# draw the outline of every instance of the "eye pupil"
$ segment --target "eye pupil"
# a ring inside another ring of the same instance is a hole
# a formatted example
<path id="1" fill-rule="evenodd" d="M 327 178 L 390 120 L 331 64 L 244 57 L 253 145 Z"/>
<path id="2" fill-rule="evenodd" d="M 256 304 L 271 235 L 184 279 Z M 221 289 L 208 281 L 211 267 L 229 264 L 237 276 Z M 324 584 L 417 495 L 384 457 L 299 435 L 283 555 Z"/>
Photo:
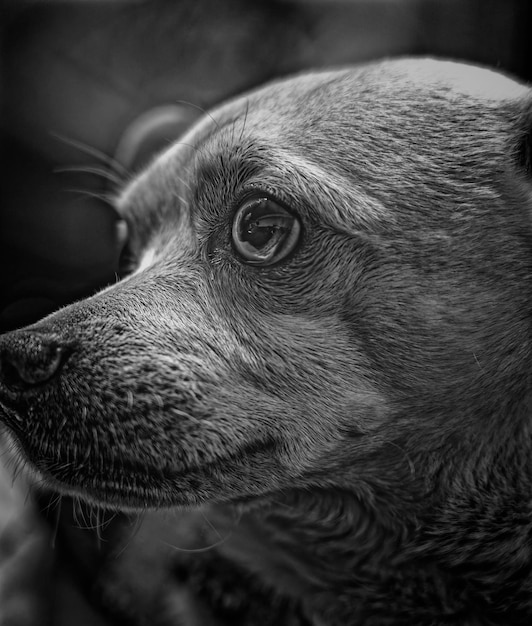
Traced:
<path id="1" fill-rule="evenodd" d="M 250 223 L 247 229 L 247 233 L 251 235 L 255 233 L 258 230 L 259 226 L 258 222 L 253 222 L 251 223 Z"/>
<path id="2" fill-rule="evenodd" d="M 299 237 L 300 228 L 299 221 L 283 207 L 269 198 L 255 198 L 244 203 L 236 212 L 233 225 L 233 242 L 236 250 L 245 261 L 251 264 L 262 265 L 270 265 L 280 260 L 288 254 L 295 246 Z"/>
<path id="3" fill-rule="evenodd" d="M 253 211 L 250 211 L 243 219 L 243 225 L 246 224 L 247 219 L 252 219 L 245 228 L 245 232 L 241 234 L 242 239 L 255 248 L 260 249 L 264 247 L 272 236 L 274 234 L 275 228 L 268 224 L 266 224 L 264 219 L 262 220 L 256 217 Z"/>

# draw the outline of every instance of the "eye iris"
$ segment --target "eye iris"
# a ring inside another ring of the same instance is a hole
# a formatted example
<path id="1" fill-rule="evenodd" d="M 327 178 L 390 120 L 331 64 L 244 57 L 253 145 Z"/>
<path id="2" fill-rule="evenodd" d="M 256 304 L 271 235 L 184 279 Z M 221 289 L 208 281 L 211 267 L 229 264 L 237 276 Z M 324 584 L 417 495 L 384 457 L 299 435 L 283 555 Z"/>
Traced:
<path id="1" fill-rule="evenodd" d="M 237 210 L 233 227 L 233 242 L 237 250 L 247 263 L 267 265 L 274 263 L 288 254 L 296 244 L 299 236 L 300 227 L 297 219 L 282 207 L 268 198 L 261 198 L 247 202 Z"/>

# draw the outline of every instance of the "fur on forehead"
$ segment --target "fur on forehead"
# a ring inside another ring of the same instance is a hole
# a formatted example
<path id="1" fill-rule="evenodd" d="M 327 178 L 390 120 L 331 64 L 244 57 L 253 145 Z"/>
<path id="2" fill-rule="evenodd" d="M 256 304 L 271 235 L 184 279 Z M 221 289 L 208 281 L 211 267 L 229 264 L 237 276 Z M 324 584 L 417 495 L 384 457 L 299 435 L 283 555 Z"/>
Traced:
<path id="1" fill-rule="evenodd" d="M 212 162 L 221 151 L 244 159 L 260 152 L 263 165 L 270 167 L 263 180 L 289 181 L 295 193 L 305 192 L 310 204 L 318 197 L 331 199 L 325 221 L 342 231 L 374 230 L 378 224 L 393 222 L 395 214 L 384 208 L 405 205 L 413 192 L 417 195 L 416 210 L 433 214 L 435 205 L 453 208 L 452 196 L 466 198 L 469 193 L 485 193 L 487 207 L 499 194 L 494 188 L 506 169 L 515 177 L 515 166 L 520 154 L 532 113 L 532 96 L 525 86 L 505 76 L 480 67 L 430 59 L 401 59 L 336 71 L 302 75 L 273 83 L 216 109 L 159 158 L 122 196 L 118 205 L 150 232 L 161 213 L 181 211 L 187 203 L 184 198 L 190 197 L 188 177 L 195 175 L 198 163 Z"/>

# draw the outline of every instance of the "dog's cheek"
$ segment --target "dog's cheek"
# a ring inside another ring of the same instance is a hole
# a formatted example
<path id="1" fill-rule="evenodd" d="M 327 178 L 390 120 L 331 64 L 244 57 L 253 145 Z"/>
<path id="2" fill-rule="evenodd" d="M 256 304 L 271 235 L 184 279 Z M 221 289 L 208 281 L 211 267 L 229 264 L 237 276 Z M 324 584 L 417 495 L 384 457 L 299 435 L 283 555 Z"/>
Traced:
<path id="1" fill-rule="evenodd" d="M 322 320 L 300 315 L 279 315 L 263 313 L 252 334 L 245 332 L 246 313 L 240 317 L 243 328 L 233 327 L 235 349 L 231 364 L 234 379 L 244 381 L 237 388 L 229 387 L 223 390 L 227 406 L 232 407 L 241 404 L 243 414 L 248 404 L 247 418 L 282 443 L 284 465 L 289 467 L 292 475 L 320 465 L 328 454 L 344 445 L 346 437 L 358 437 L 372 432 L 385 422 L 389 414 L 386 400 L 380 391 L 363 353 L 355 341 L 347 336 L 346 330 L 338 318 L 325 316 Z"/>
<path id="2" fill-rule="evenodd" d="M 387 266 L 366 284 L 362 298 L 365 306 L 357 308 L 356 302 L 343 314 L 352 335 L 356 337 L 388 396 L 405 410 L 425 421 L 427 414 L 463 418 L 475 405 L 480 411 L 512 391 L 519 382 L 525 369 L 529 339 L 526 296 L 515 277 L 513 267 L 501 268 L 499 275 L 485 263 L 484 275 L 472 269 L 473 257 L 470 250 L 458 248 L 449 252 L 454 255 L 442 260 L 442 266 L 449 265 L 450 272 L 430 268 L 428 260 L 424 264 L 434 271 L 421 272 L 398 255 L 389 259 Z M 430 250 L 423 250 L 424 258 L 431 260 Z M 469 258 L 469 264 L 463 263 L 462 258 Z"/>
<path id="3" fill-rule="evenodd" d="M 282 431 L 282 437 L 298 456 L 312 458 L 334 447 L 346 432 L 361 434 L 370 432 L 383 423 L 388 413 L 387 404 L 361 343 L 341 315 L 342 309 L 351 292 L 356 290 L 371 252 L 365 245 L 341 234 L 322 231 L 316 228 L 316 232 L 308 233 L 305 249 L 297 253 L 295 258 L 272 268 L 249 268 L 232 258 L 223 260 L 210 270 L 211 280 L 206 282 L 207 301 L 211 302 L 219 330 L 232 352 L 226 353 L 226 367 L 231 372 L 230 380 L 241 380 L 255 397 L 274 398 L 284 404 L 275 426 Z M 240 395 L 245 392 L 241 384 L 227 387 Z M 228 406 L 234 405 L 234 398 L 227 398 Z"/>

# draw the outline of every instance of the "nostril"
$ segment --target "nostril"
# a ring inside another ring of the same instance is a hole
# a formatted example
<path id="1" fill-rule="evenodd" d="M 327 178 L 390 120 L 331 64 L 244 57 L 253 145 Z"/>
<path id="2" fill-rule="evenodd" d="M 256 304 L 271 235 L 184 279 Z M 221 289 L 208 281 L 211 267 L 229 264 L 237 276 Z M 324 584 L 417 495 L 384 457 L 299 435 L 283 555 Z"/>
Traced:
<path id="1" fill-rule="evenodd" d="M 58 371 L 60 367 L 68 357 L 67 349 L 56 341 L 36 334 L 15 334 L 10 337 L 4 338 L 0 347 L 0 380 L 5 384 L 11 387 L 25 388 L 49 381 Z"/>

